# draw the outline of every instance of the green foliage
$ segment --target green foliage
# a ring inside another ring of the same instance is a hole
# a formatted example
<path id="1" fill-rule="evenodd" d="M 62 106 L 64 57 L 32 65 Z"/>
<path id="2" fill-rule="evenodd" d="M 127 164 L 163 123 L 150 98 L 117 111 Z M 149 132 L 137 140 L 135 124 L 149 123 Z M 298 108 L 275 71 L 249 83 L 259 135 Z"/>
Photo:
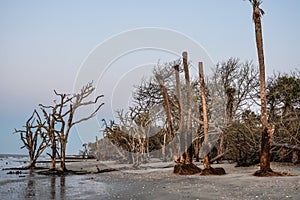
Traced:
<path id="1" fill-rule="evenodd" d="M 300 79 L 299 72 L 293 72 L 290 74 L 276 74 L 272 76 L 269 80 L 267 90 L 267 99 L 270 112 L 270 122 L 276 126 L 274 137 L 273 160 L 280 161 L 291 161 L 293 152 L 297 150 L 299 155 L 298 147 L 300 150 Z"/>
<path id="2" fill-rule="evenodd" d="M 271 152 L 271 160 L 273 161 L 298 162 L 298 157 L 296 156 L 300 154 L 300 85 L 299 72 L 293 72 L 290 74 L 277 74 L 269 78 L 267 89 L 267 100 L 269 112 L 269 123 L 275 125 L 275 130 Z M 261 126 L 260 117 L 250 110 L 243 110 L 240 118 L 236 118 L 231 125 L 225 129 L 227 135 L 227 149 L 228 153 L 226 155 L 227 158 L 237 162 L 237 166 L 244 166 L 259 163 Z"/>
<path id="3" fill-rule="evenodd" d="M 250 110 L 246 110 L 246 111 L 242 113 L 242 119 L 237 121 L 233 122 L 231 126 L 226 129 L 228 135 L 227 142 L 227 148 L 228 152 L 226 156 L 229 159 L 237 162 L 237 166 L 248 166 L 259 163 L 260 147 L 260 133 L 261 129 L 260 124 L 260 117 Z"/>

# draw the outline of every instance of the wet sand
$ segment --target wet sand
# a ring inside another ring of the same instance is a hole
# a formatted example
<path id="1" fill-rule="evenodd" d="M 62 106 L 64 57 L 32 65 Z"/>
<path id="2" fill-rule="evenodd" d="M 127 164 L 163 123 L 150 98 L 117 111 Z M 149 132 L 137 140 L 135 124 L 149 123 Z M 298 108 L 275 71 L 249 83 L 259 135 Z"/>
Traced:
<path id="1" fill-rule="evenodd" d="M 296 199 L 300 199 L 300 176 L 280 177 L 255 177 L 251 174 L 258 169 L 258 166 L 235 168 L 233 164 L 224 164 L 212 165 L 215 167 L 222 167 L 226 170 L 227 174 L 223 176 L 201 176 L 197 175 L 185 176 L 176 175 L 172 173 L 173 167 L 173 163 L 165 163 L 159 162 L 142 165 L 141 169 L 137 170 L 133 170 L 130 165 L 126 165 L 116 164 L 112 162 L 87 161 L 85 162 L 68 163 L 68 169 L 78 170 L 78 169 L 97 172 L 96 164 L 100 169 L 109 168 L 116 168 L 121 170 L 119 171 L 97 174 L 57 176 L 50 176 L 35 174 L 23 174 L 19 175 L 13 174 L 6 174 L 8 171 L 1 171 L 0 189 L 1 199 L 103 199 L 195 199 Z M 276 171 L 286 172 L 300 175 L 300 166 L 296 165 L 279 163 L 272 163 L 272 168 Z M 202 164 L 196 163 L 202 168 Z"/>

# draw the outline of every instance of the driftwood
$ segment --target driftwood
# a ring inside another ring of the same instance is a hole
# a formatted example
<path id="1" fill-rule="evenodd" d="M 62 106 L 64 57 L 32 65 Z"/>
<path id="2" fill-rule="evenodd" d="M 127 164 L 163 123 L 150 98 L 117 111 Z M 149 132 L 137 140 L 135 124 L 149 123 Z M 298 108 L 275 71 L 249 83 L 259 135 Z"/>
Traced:
<path id="1" fill-rule="evenodd" d="M 210 163 L 211 164 L 215 162 L 215 161 L 219 161 L 220 160 L 224 157 L 225 153 L 221 153 L 223 154 L 220 154 L 213 158 L 209 161 Z"/>
<path id="2" fill-rule="evenodd" d="M 118 171 L 117 169 L 111 168 L 100 170 L 97 166 L 97 172 L 86 171 L 82 171 L 68 170 L 64 171 L 55 169 L 53 170 L 40 171 L 36 172 L 39 174 L 46 175 L 79 175 L 94 174 L 105 173 L 107 172 Z"/>
<path id="3" fill-rule="evenodd" d="M 117 169 L 111 168 L 100 170 L 101 169 L 97 166 L 99 165 L 96 165 L 97 171 L 97 173 L 101 173 L 108 172 L 117 171 Z"/>

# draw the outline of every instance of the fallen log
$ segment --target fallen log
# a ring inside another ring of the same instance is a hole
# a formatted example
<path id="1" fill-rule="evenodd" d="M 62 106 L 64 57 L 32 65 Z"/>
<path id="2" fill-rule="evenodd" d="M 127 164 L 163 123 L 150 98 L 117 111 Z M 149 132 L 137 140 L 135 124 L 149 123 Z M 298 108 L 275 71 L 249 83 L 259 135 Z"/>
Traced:
<path id="1" fill-rule="evenodd" d="M 224 157 L 225 153 L 221 153 L 223 154 L 220 154 L 213 158 L 209 161 L 210 163 L 211 164 L 215 162 L 215 161 L 219 161 L 220 160 Z"/>

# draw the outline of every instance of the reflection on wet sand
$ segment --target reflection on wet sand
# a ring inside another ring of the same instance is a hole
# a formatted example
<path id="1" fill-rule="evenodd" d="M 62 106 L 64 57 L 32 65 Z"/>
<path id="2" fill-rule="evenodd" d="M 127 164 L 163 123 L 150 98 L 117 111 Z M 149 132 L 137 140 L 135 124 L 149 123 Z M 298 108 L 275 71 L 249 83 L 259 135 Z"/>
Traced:
<path id="1" fill-rule="evenodd" d="M 50 191 L 51 199 L 55 199 L 56 189 L 56 183 L 55 185 L 56 181 L 56 176 L 51 176 L 50 181 Z"/>
<path id="2" fill-rule="evenodd" d="M 103 175 L 102 176 L 86 175 L 69 175 L 65 176 L 53 175 L 41 175 L 36 173 L 24 172 L 24 175 L 20 176 L 13 174 L 14 175 L 6 174 L 2 174 L 4 181 L 0 181 L 0 199 L 14 199 L 18 200 L 29 199 L 106 199 L 110 196 L 108 186 L 111 177 Z"/>
<path id="3" fill-rule="evenodd" d="M 27 198 L 31 198 L 35 196 L 35 183 L 34 179 L 29 179 L 27 183 L 27 188 L 25 197 Z"/>
<path id="4" fill-rule="evenodd" d="M 65 199 L 65 190 L 66 192 L 65 185 L 65 176 L 61 176 L 59 177 L 60 179 L 60 199 Z"/>
<path id="5" fill-rule="evenodd" d="M 52 177 L 51 175 L 50 182 L 50 193 L 51 199 L 58 199 L 56 196 L 56 194 L 57 194 L 60 200 L 61 199 L 65 199 L 66 196 L 65 181 L 66 183 L 65 176 L 60 176 L 58 177 L 54 175 Z M 60 182 L 59 186 L 58 184 L 59 190 L 57 190 L 56 185 L 57 185 L 56 182 Z M 58 195 L 57 193 L 57 191 L 59 191 Z"/>
<path id="6" fill-rule="evenodd" d="M 24 195 L 25 199 L 36 199 L 34 198 L 43 196 L 48 199 L 66 199 L 66 180 L 65 176 L 57 176 L 53 175 L 46 179 L 42 178 L 42 179 L 37 178 L 35 175 L 30 175 L 27 180 L 27 184 L 24 188 Z"/>

